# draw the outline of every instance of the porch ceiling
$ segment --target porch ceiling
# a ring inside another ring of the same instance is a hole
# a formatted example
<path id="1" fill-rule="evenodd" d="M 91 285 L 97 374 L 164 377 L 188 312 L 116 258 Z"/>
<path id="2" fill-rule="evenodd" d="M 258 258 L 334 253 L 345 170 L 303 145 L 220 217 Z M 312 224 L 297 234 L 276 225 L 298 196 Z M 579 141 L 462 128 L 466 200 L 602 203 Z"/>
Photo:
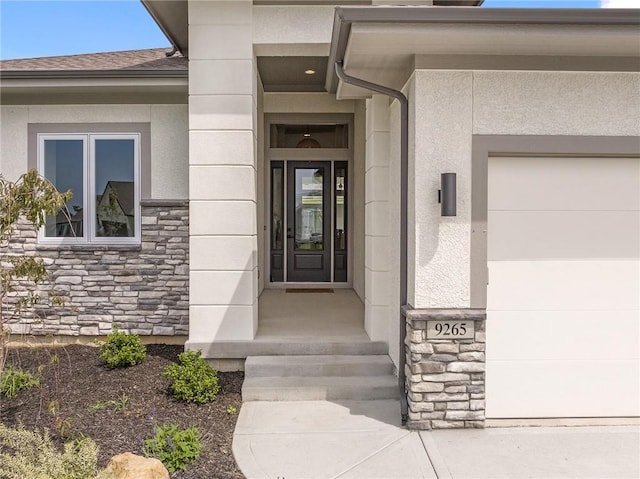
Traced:
<path id="1" fill-rule="evenodd" d="M 324 92 L 328 58 L 324 56 L 257 56 L 258 68 L 265 92 Z M 315 74 L 305 74 L 309 70 L 313 70 Z"/>

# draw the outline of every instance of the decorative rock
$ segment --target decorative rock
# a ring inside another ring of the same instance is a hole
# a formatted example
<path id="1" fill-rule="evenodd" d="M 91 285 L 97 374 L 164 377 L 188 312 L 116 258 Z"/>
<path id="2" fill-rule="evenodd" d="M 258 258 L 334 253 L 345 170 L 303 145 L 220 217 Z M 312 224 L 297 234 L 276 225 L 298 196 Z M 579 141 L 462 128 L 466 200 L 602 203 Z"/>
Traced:
<path id="1" fill-rule="evenodd" d="M 432 403 L 422 402 L 419 402 L 415 403 L 411 403 L 410 405 L 410 409 L 415 412 L 432 412 L 434 409 L 434 404 Z"/>
<path id="2" fill-rule="evenodd" d="M 444 384 L 424 382 L 420 382 L 412 386 L 412 390 L 416 392 L 440 392 L 444 390 Z"/>
<path id="3" fill-rule="evenodd" d="M 432 344 L 428 343 L 421 343 L 417 344 L 413 343 L 410 347 L 411 352 L 412 352 L 420 354 L 432 354 L 434 351 Z"/>
<path id="4" fill-rule="evenodd" d="M 169 479 L 169 474 L 166 468 L 158 459 L 152 458 L 147 458 L 135 455 L 129 452 L 127 452 L 113 457 L 107 467 L 106 471 L 113 474 L 113 479 Z"/>
<path id="5" fill-rule="evenodd" d="M 431 401 L 467 401 L 470 397 L 466 394 L 452 394 L 440 393 L 438 394 L 426 394 L 425 396 L 426 400 Z"/>
<path id="6" fill-rule="evenodd" d="M 485 360 L 485 354 L 482 352 L 462 352 L 458 355 L 458 359 L 461 361 L 479 361 L 484 362 Z"/>
<path id="7" fill-rule="evenodd" d="M 446 367 L 443 363 L 431 361 L 422 361 L 414 364 L 413 363 L 412 370 L 413 373 L 441 373 L 445 372 Z"/>
<path id="8" fill-rule="evenodd" d="M 452 410 L 446 412 L 445 420 L 484 420 L 484 411 L 470 411 Z"/>
<path id="9" fill-rule="evenodd" d="M 433 348 L 436 353 L 458 353 L 459 351 L 459 345 L 456 343 L 435 343 L 437 344 L 433 344 Z"/>
<path id="10" fill-rule="evenodd" d="M 466 381 L 470 379 L 469 374 L 453 373 L 444 373 L 442 374 L 437 374 L 431 375 L 427 374 L 423 375 L 423 380 L 430 382 L 445 382 L 462 381 Z"/>
<path id="11" fill-rule="evenodd" d="M 469 362 L 452 362 L 447 365 L 447 371 L 454 372 L 485 372 L 485 363 Z"/>

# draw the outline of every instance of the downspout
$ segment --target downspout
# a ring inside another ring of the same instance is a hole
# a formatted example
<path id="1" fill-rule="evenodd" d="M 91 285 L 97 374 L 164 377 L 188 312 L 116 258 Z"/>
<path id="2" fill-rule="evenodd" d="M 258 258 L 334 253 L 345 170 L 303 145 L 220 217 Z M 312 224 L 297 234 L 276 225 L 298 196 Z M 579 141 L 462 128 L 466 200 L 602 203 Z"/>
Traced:
<path id="1" fill-rule="evenodd" d="M 345 83 L 349 84 L 391 97 L 399 101 L 401 110 L 400 135 L 400 176 L 401 180 L 400 191 L 400 307 L 407 306 L 407 241 L 408 175 L 408 100 L 402 92 L 390 88 L 353 77 L 345 73 L 343 69 L 343 61 L 335 61 L 335 69 L 337 77 Z M 400 396 L 402 425 L 406 424 L 408 417 L 408 408 L 405 371 L 406 356 L 405 349 L 406 328 L 404 315 L 399 311 L 400 320 L 399 349 L 398 384 Z"/>

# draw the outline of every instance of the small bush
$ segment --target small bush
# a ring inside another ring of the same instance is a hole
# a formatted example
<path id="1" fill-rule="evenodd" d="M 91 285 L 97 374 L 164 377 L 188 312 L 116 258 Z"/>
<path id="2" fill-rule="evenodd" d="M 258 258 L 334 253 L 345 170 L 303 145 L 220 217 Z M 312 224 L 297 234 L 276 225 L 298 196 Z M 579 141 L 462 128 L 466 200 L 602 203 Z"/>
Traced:
<path id="1" fill-rule="evenodd" d="M 82 437 L 76 440 L 65 444 L 63 452 L 59 452 L 54 445 L 47 431 L 42 434 L 25 430 L 22 428 L 12 429 L 0 423 L 0 469 L 0 477 L 10 479 L 84 479 L 96 477 L 97 471 L 97 465 L 98 448 L 94 441 L 87 437 Z"/>
<path id="2" fill-rule="evenodd" d="M 166 367 L 163 376 L 171 380 L 170 388 L 173 395 L 178 398 L 186 402 L 192 402 L 202 404 L 215 400 L 219 389 L 217 371 L 208 365 L 206 361 L 201 357 L 201 351 L 188 351 L 180 354 L 178 357 L 180 364 L 173 364 Z"/>
<path id="3" fill-rule="evenodd" d="M 188 464 L 194 462 L 199 458 L 202 448 L 199 431 L 195 426 L 187 429 L 181 429 L 175 424 L 166 424 L 155 428 L 155 436 L 145 440 L 144 451 L 147 456 L 156 458 L 162 462 L 170 473 L 180 470 L 185 470 Z"/>
<path id="4" fill-rule="evenodd" d="M 117 399 L 97 401 L 90 406 L 93 411 L 97 411 L 105 409 L 111 409 L 116 412 L 121 412 L 126 410 L 129 398 L 125 393 L 122 393 L 120 397 Z"/>
<path id="5" fill-rule="evenodd" d="M 26 390 L 39 385 L 39 379 L 29 372 L 9 366 L 6 366 L 2 372 L 0 383 L 0 392 L 7 398 L 11 399 L 15 397 L 19 391 Z"/>
<path id="6" fill-rule="evenodd" d="M 101 346 L 101 351 L 100 358 L 104 361 L 111 367 L 123 367 L 132 366 L 141 363 L 146 356 L 146 347 L 142 344 L 139 336 L 126 334 L 125 332 L 119 331 L 114 327 L 113 332 L 107 337 L 107 341 Z"/>

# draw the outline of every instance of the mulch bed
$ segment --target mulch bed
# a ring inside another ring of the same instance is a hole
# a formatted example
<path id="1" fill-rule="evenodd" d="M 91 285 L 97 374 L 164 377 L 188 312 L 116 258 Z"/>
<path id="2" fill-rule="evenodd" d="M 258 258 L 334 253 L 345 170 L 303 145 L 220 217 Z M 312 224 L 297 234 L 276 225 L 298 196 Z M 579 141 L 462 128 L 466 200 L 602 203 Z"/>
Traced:
<path id="1" fill-rule="evenodd" d="M 172 398 L 168 391 L 168 381 L 161 376 L 166 365 L 177 360 L 177 355 L 184 350 L 181 346 L 147 345 L 147 358 L 137 366 L 121 369 L 107 369 L 99 359 L 99 348 L 75 345 L 58 348 L 23 348 L 11 350 L 7 363 L 35 373 L 40 370 L 41 386 L 20 393 L 12 400 L 3 398 L 0 404 L 0 420 L 11 427 L 21 424 L 28 430 L 47 428 L 61 445 L 67 429 L 71 429 L 72 434 L 83 434 L 95 440 L 100 449 L 98 465 L 104 468 L 112 456 L 129 451 L 142 456 L 143 439 L 153 436 L 153 424 L 175 423 L 184 428 L 197 425 L 202 436 L 203 450 L 199 460 L 187 469 L 170 475 L 174 479 L 243 478 L 232 455 L 232 436 L 241 406 L 242 373 L 219 373 L 220 393 L 215 401 L 204 405 L 186 404 Z M 98 401 L 118 400 L 125 393 L 128 399 L 125 411 L 115 411 L 111 408 L 94 410 L 90 407 Z M 56 415 L 48 410 L 54 400 L 60 405 Z M 226 409 L 231 406 L 237 409 L 236 414 L 229 414 Z"/>

